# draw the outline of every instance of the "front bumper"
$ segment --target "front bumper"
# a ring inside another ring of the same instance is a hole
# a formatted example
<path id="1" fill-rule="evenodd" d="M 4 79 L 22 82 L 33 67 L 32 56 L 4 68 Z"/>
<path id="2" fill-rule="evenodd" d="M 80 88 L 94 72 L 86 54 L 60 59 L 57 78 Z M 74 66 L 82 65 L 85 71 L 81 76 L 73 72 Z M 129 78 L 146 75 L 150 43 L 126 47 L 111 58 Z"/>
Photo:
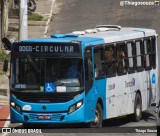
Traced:
<path id="1" fill-rule="evenodd" d="M 32 113 L 26 112 L 20 113 L 16 111 L 16 110 L 11 107 L 11 122 L 14 123 L 59 123 L 57 124 L 66 123 L 76 123 L 85 122 L 84 110 L 84 106 L 83 104 L 80 108 L 73 112 L 74 113 L 68 114 L 67 112 L 61 113 Z M 39 120 L 38 117 L 40 115 L 50 115 L 51 117 L 51 119 L 49 120 Z"/>
<path id="2" fill-rule="evenodd" d="M 21 111 L 16 110 L 16 108 L 10 107 L 11 118 L 11 122 L 14 123 L 76 123 L 85 122 L 85 116 L 84 93 L 83 93 L 72 100 L 69 101 L 64 103 L 32 103 L 20 101 L 21 100 L 17 99 L 11 95 L 11 102 L 13 102 L 21 108 Z M 83 100 L 83 105 L 74 111 L 72 113 L 68 114 L 69 107 L 78 102 L 80 101 Z M 50 119 L 39 119 L 39 115 L 49 115 L 50 117 Z M 30 107 L 28 111 L 24 110 L 28 105 Z M 45 109 L 43 108 L 45 105 Z"/>

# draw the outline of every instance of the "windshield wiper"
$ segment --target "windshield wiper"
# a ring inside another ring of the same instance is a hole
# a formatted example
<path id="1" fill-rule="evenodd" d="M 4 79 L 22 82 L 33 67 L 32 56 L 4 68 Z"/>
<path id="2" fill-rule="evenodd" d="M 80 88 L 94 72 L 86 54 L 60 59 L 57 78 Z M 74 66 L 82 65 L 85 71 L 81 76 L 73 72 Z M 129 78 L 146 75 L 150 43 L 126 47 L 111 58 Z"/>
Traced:
<path id="1" fill-rule="evenodd" d="M 59 72 L 58 69 L 63 60 L 65 56 L 64 54 L 62 57 L 60 57 L 56 65 L 56 67 L 54 71 L 56 72 L 57 70 L 57 73 L 55 73 L 55 77 L 56 79 L 54 80 L 57 80 L 57 76 Z"/>
<path id="2" fill-rule="evenodd" d="M 26 55 L 27 60 L 28 60 L 39 74 L 40 71 L 36 65 L 33 61 L 31 57 L 29 56 L 31 55 Z"/>
<path id="3" fill-rule="evenodd" d="M 59 67 L 63 60 L 65 56 L 64 54 L 61 58 L 58 59 L 60 59 L 57 63 L 57 69 Z"/>

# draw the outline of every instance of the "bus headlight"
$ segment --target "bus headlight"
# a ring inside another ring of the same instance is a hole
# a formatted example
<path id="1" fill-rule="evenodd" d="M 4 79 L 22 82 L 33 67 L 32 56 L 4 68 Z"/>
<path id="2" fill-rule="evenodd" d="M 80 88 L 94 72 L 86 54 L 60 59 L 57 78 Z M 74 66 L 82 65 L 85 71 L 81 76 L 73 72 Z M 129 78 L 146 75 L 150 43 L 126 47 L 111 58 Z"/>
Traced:
<path id="1" fill-rule="evenodd" d="M 69 107 L 68 114 L 69 114 L 80 108 L 83 104 L 83 100 L 80 101 Z"/>
<path id="2" fill-rule="evenodd" d="M 83 103 L 83 101 L 81 101 L 77 103 L 76 106 L 77 109 L 81 107 Z"/>
<path id="3" fill-rule="evenodd" d="M 10 102 L 10 104 L 14 109 L 20 113 L 21 113 L 21 107 L 18 105 L 14 103 L 16 102 Z"/>
<path id="4" fill-rule="evenodd" d="M 9 104 L 13 107 L 15 107 L 15 103 L 13 102 L 12 102 Z"/>
<path id="5" fill-rule="evenodd" d="M 75 111 L 76 109 L 76 105 L 75 104 L 71 106 L 70 107 L 68 112 L 69 114 Z"/>

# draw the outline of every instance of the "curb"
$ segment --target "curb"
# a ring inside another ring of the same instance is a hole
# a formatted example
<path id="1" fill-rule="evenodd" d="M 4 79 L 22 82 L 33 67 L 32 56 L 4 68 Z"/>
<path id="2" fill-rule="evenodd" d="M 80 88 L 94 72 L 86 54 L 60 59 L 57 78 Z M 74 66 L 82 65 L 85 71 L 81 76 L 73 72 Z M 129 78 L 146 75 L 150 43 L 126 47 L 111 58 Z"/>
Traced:
<path id="1" fill-rule="evenodd" d="M 46 26 L 46 21 L 28 21 L 28 26 Z M 17 22 L 18 23 L 14 22 L 13 22 L 8 23 L 12 26 L 9 26 L 8 31 L 15 31 L 19 30 L 19 26 L 18 28 L 19 23 Z"/>
<path id="2" fill-rule="evenodd" d="M 8 128 L 10 125 L 10 120 L 9 122 L 10 117 L 10 113 L 9 115 L 6 122 L 5 121 L 4 127 Z"/>
<path id="3" fill-rule="evenodd" d="M 28 21 L 28 26 L 45 26 L 46 25 L 46 21 Z"/>

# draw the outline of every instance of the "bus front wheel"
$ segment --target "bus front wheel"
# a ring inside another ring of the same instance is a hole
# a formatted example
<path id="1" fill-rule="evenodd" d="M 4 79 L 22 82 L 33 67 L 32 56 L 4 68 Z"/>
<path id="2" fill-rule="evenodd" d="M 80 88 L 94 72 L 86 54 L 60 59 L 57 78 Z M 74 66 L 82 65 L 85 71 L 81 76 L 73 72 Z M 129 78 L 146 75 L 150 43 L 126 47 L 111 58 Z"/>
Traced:
<path id="1" fill-rule="evenodd" d="M 92 122 L 88 123 L 88 125 L 86 126 L 91 127 L 98 128 L 102 127 L 103 117 L 103 111 L 101 105 L 98 103 L 96 107 L 95 116 L 95 120 Z"/>
<path id="2" fill-rule="evenodd" d="M 134 111 L 134 117 L 135 121 L 139 122 L 142 116 L 142 104 L 141 97 L 139 93 L 137 93 L 135 98 Z"/>

